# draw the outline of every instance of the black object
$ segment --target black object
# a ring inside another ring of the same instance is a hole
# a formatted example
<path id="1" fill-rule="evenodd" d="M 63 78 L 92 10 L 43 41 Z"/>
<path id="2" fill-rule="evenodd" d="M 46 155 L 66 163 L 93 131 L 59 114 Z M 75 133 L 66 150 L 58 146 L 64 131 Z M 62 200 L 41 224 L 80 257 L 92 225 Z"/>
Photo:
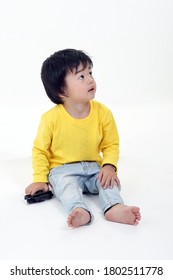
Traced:
<path id="1" fill-rule="evenodd" d="M 27 203 L 31 204 L 32 203 L 36 203 L 44 201 L 52 198 L 53 194 L 50 190 L 45 192 L 46 191 L 39 190 L 41 191 L 37 191 L 34 195 L 25 195 L 24 199 L 28 202 Z"/>

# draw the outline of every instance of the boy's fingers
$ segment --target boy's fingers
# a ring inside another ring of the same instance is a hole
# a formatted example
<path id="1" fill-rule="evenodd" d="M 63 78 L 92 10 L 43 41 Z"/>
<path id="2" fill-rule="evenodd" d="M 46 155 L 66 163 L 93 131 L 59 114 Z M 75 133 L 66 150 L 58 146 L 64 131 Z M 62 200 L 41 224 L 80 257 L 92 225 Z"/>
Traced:
<path id="1" fill-rule="evenodd" d="M 25 191 L 26 195 L 30 195 L 32 191 L 31 187 L 29 186 L 28 186 Z"/>
<path id="2" fill-rule="evenodd" d="M 115 180 L 118 186 L 119 188 L 120 186 L 120 179 L 119 181 L 118 177 L 116 177 Z"/>
<path id="3" fill-rule="evenodd" d="M 38 190 L 39 189 L 34 189 L 31 191 L 31 195 L 34 195 Z"/>
<path id="4" fill-rule="evenodd" d="M 112 178 L 109 177 L 111 176 L 105 176 L 104 181 L 103 181 L 102 185 L 106 190 L 107 187 L 112 185 Z"/>
<path id="5" fill-rule="evenodd" d="M 101 170 L 98 175 L 98 181 L 100 182 L 102 180 L 102 176 L 103 174 L 102 170 Z"/>
<path id="6" fill-rule="evenodd" d="M 110 174 L 106 174 L 101 170 L 99 173 L 98 178 L 99 183 L 100 181 L 101 186 L 105 188 L 106 189 L 109 185 L 111 189 L 112 188 L 113 188 L 115 183 L 115 181 L 118 186 L 119 188 L 120 186 L 120 181 L 118 177 L 116 176 L 118 175 L 113 175 L 113 178 Z"/>
<path id="7" fill-rule="evenodd" d="M 46 183 L 34 183 L 30 185 L 25 189 L 26 196 L 27 195 L 34 195 L 37 191 L 41 190 L 45 191 L 45 192 L 49 190 L 48 184 Z"/>
<path id="8" fill-rule="evenodd" d="M 115 179 L 113 178 L 112 177 L 110 187 L 113 188 L 114 187 Z"/>

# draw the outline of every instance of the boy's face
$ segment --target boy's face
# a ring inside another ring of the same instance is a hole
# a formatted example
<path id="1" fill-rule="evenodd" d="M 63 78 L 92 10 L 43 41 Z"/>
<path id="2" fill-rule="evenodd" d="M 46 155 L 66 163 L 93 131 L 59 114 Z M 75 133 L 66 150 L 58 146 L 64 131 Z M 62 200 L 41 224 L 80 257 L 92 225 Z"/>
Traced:
<path id="1" fill-rule="evenodd" d="M 69 71 L 65 79 L 66 86 L 65 89 L 65 93 L 68 97 L 67 98 L 74 102 L 79 103 L 83 103 L 87 102 L 95 97 L 96 88 L 96 84 L 94 79 L 92 75 L 92 67 L 88 64 L 84 70 L 84 68 L 82 64 L 80 64 L 76 72 L 76 69 L 72 72 Z"/>

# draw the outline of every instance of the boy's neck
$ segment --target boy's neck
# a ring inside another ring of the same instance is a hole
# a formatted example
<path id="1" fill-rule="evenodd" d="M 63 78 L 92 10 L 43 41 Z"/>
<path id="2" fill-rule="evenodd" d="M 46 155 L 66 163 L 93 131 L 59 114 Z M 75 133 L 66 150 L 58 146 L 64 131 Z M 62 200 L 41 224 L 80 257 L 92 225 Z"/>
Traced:
<path id="1" fill-rule="evenodd" d="M 80 119 L 86 118 L 89 115 L 90 111 L 90 102 L 79 104 L 68 104 L 68 102 L 65 102 L 63 105 L 65 109 L 73 118 Z"/>

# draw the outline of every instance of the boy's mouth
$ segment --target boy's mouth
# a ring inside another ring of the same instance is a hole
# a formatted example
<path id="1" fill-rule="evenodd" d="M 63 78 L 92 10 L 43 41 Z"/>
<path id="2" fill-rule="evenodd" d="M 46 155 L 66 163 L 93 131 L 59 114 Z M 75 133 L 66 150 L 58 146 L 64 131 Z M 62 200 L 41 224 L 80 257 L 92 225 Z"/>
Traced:
<path id="1" fill-rule="evenodd" d="M 93 87 L 89 89 L 88 92 L 94 91 L 96 89 Z"/>

